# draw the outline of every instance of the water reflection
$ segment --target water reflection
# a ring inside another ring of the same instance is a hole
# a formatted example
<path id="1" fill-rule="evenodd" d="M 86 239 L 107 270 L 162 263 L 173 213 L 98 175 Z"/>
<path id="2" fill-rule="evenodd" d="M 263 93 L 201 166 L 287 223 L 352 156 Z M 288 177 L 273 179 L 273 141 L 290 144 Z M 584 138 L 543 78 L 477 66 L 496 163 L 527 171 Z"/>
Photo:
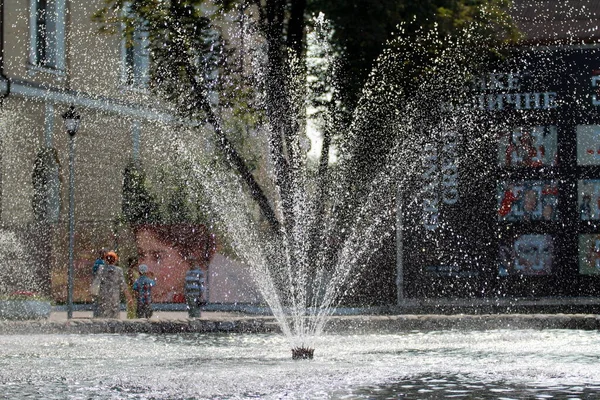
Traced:
<path id="1" fill-rule="evenodd" d="M 463 376 L 425 376 L 397 382 L 391 382 L 385 385 L 361 387 L 333 393 L 331 398 L 336 400 L 355 399 L 383 400 L 392 399 L 497 399 L 508 400 L 529 399 L 591 399 L 600 398 L 600 385 L 584 386 L 578 385 L 570 386 L 560 385 L 544 387 L 521 385 L 515 385 L 508 382 L 478 382 L 470 381 L 469 377 Z"/>

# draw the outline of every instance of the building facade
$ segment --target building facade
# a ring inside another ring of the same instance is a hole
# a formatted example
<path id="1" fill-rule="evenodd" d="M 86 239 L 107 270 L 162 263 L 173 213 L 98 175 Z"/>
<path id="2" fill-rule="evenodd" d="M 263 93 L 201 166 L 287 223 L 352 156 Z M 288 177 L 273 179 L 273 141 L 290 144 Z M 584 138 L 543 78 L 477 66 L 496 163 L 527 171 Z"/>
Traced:
<path id="1" fill-rule="evenodd" d="M 185 122 L 176 117 L 148 91 L 149 54 L 146 48 L 147 34 L 136 29 L 132 46 L 126 46 L 121 34 L 101 34 L 100 24 L 93 22 L 92 15 L 104 5 L 103 1 L 37 0 L 7 0 L 0 3 L 1 25 L 0 93 L 2 97 L 0 111 L 1 160 L 0 165 L 0 222 L 4 233 L 17 236 L 25 251 L 25 277 L 2 290 L 29 290 L 52 296 L 58 302 L 66 301 L 69 258 L 69 138 L 63 123 L 63 114 L 72 106 L 81 115 L 80 126 L 74 138 L 74 216 L 75 220 L 74 261 L 74 302 L 90 301 L 91 266 L 101 248 L 116 249 L 121 256 L 120 265 L 126 268 L 129 259 L 138 258 L 136 240 L 131 231 L 119 223 L 122 207 L 123 173 L 129 162 L 140 162 L 160 187 L 159 169 L 169 164 L 174 134 L 200 149 L 207 144 L 199 127 L 187 132 Z M 220 273 L 212 281 L 214 287 L 227 286 L 226 276 L 242 274 L 232 261 L 218 255 L 214 270 Z M 214 301 L 244 301 L 244 295 L 231 297 L 214 289 Z"/>

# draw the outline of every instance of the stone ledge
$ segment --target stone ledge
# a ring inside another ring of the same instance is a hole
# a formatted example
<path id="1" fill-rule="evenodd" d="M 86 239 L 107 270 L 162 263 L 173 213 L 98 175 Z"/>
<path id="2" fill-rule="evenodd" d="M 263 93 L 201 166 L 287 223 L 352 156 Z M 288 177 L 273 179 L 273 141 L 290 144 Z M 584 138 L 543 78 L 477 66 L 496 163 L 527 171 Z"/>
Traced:
<path id="1" fill-rule="evenodd" d="M 193 332 L 200 333 L 268 333 L 280 331 L 277 326 L 264 320 L 245 319 L 221 321 L 205 320 L 200 319 L 159 321 L 106 319 L 73 319 L 66 321 L 10 321 L 4 320 L 0 321 L 0 334 L 31 334 L 38 333 L 45 334 L 54 333 L 77 334 L 118 333 L 141 333 L 164 334 L 189 333 Z"/>
<path id="2" fill-rule="evenodd" d="M 416 330 L 421 331 L 445 330 L 542 329 L 565 329 L 600 330 L 600 315 L 592 314 L 511 314 L 433 315 L 378 315 L 332 316 L 325 329 L 326 333 L 351 333 L 355 334 L 404 332 Z M 93 319 L 73 319 L 65 321 L 38 320 L 20 321 L 0 320 L 0 334 L 88 334 L 111 333 L 123 334 L 132 333 L 166 334 L 187 333 L 277 333 L 282 332 L 273 318 L 263 318 L 241 317 L 242 318 L 221 319 L 141 320 Z"/>
<path id="3" fill-rule="evenodd" d="M 364 333 L 375 332 L 388 333 L 402 331 L 419 330 L 423 331 L 455 329 L 460 330 L 524 329 L 567 329 L 600 330 L 600 315 L 592 314 L 481 314 L 469 315 L 465 314 L 451 315 L 409 315 L 387 316 L 351 316 L 340 318 L 332 318 L 325 331 L 333 333 L 338 332 L 349 332 Z"/>

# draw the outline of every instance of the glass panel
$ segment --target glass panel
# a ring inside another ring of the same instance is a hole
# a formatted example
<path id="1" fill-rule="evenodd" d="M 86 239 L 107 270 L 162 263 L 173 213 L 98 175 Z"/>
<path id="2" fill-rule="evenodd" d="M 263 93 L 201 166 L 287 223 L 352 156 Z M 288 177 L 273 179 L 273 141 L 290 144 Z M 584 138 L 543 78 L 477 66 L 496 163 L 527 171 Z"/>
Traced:
<path id="1" fill-rule="evenodd" d="M 557 130 L 556 126 L 535 126 L 531 127 L 518 127 L 509 132 L 502 134 L 499 141 L 498 161 L 500 166 L 526 167 L 552 166 L 557 164 Z"/>
<path id="2" fill-rule="evenodd" d="M 36 0 L 36 18 L 35 22 L 36 26 L 36 35 L 35 39 L 36 41 L 35 45 L 36 53 L 36 62 L 39 64 L 43 64 L 43 62 L 46 58 L 46 52 L 47 48 L 46 44 L 47 38 L 46 24 L 47 12 L 47 4 L 46 0 Z"/>
<path id="3" fill-rule="evenodd" d="M 36 0 L 36 41 L 35 45 L 36 51 L 36 64 L 48 67 L 56 67 L 57 61 L 57 19 L 56 2 L 52 0 Z"/>
<path id="4" fill-rule="evenodd" d="M 130 43 L 125 44 L 124 62 L 125 78 L 127 84 L 137 87 L 144 87 L 148 85 L 149 75 L 150 57 L 148 48 L 149 44 L 149 35 L 146 22 L 137 20 L 135 24 Z M 132 18 L 136 18 L 127 7 L 125 11 Z"/>
<path id="5" fill-rule="evenodd" d="M 499 276 L 505 276 L 518 274 L 523 275 L 547 275 L 551 273 L 554 259 L 554 243 L 552 235 L 540 234 L 527 234 L 520 235 L 511 240 L 504 241 L 500 246 L 499 269 Z"/>
<path id="6" fill-rule="evenodd" d="M 134 34 L 134 38 L 132 59 L 133 63 L 132 67 L 133 75 L 133 85 L 142 87 L 146 86 L 148 82 L 149 63 L 148 38 L 148 32 L 140 28 L 135 30 Z"/>
<path id="7" fill-rule="evenodd" d="M 46 57 L 42 61 L 45 66 L 53 68 L 57 66 L 57 21 L 56 0 L 48 0 L 47 3 L 46 14 L 47 12 L 46 23 L 46 31 L 47 35 L 46 40 Z"/>
<path id="8" fill-rule="evenodd" d="M 579 235 L 579 274 L 592 275 L 600 274 L 600 234 L 585 234 L 583 235 Z"/>
<path id="9" fill-rule="evenodd" d="M 498 217 L 500 221 L 515 221 L 519 222 L 535 220 L 557 220 L 558 216 L 557 208 L 558 204 L 558 187 L 556 182 L 550 181 L 519 181 L 517 182 L 501 182 L 498 188 Z"/>

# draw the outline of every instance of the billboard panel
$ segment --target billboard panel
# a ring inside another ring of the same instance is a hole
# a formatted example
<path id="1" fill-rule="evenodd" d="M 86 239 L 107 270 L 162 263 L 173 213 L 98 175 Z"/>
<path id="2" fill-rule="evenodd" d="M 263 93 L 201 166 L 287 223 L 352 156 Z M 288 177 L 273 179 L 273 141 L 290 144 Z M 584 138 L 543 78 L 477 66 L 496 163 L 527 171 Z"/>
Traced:
<path id="1" fill-rule="evenodd" d="M 600 234 L 584 234 L 579 236 L 579 273 L 585 275 L 596 275 L 600 274 Z"/>
<path id="2" fill-rule="evenodd" d="M 587 166 L 600 165 L 600 125 L 577 125 L 576 131 L 577 133 L 577 164 L 583 166 Z"/>
<path id="3" fill-rule="evenodd" d="M 509 131 L 502 132 L 498 142 L 498 158 L 499 166 L 504 167 L 533 167 L 552 166 L 557 165 L 557 130 L 556 126 L 533 126 L 531 127 L 517 127 Z"/>
<path id="4" fill-rule="evenodd" d="M 558 187 L 556 182 L 550 181 L 527 181 L 510 181 L 500 182 L 497 193 L 498 203 L 498 219 L 502 221 L 523 222 L 528 221 L 557 220 L 558 216 L 557 208 L 558 204 Z"/>

